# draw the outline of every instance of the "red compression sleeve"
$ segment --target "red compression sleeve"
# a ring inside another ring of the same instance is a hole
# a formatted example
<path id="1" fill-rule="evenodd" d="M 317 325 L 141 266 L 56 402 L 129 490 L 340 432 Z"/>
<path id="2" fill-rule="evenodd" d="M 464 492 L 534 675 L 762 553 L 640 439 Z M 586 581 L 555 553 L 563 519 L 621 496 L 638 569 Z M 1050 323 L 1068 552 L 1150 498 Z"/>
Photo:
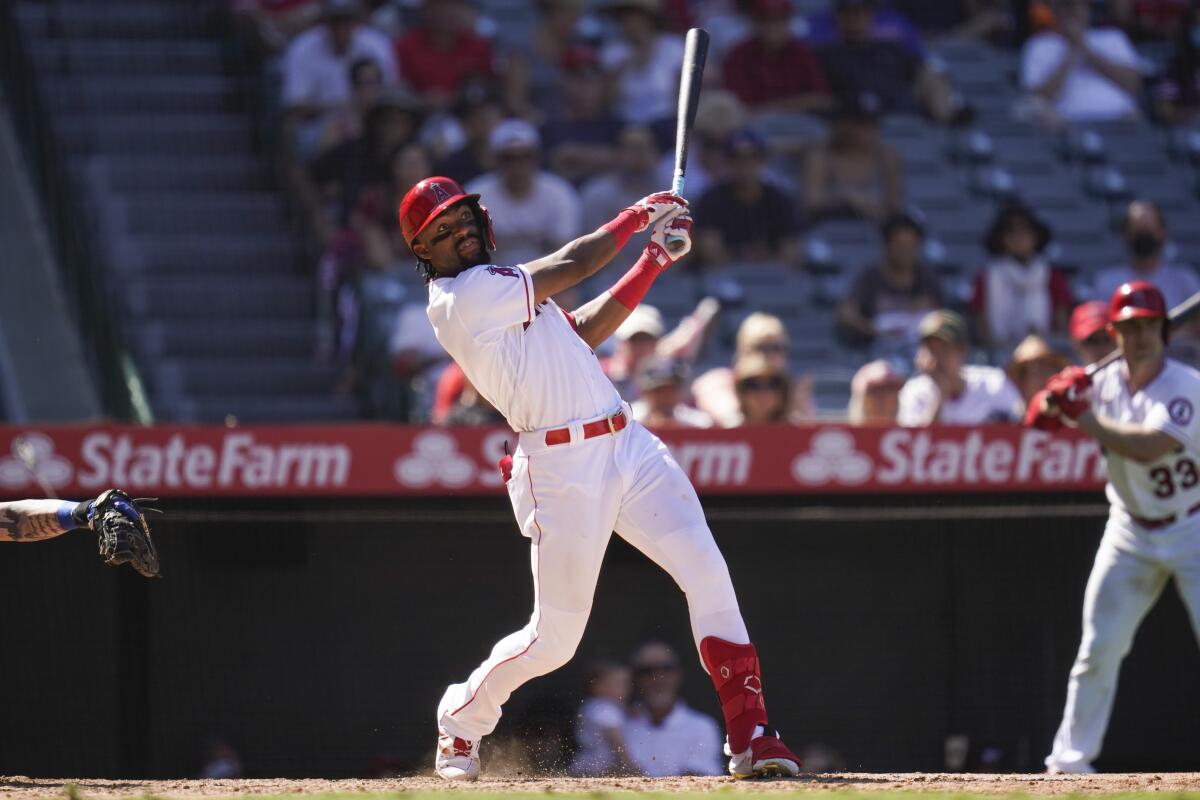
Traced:
<path id="1" fill-rule="evenodd" d="M 615 240 L 618 248 L 623 248 L 633 234 L 637 232 L 641 224 L 640 214 L 636 209 L 628 208 L 623 210 L 612 220 L 600 227 L 611 234 Z"/>
<path id="2" fill-rule="evenodd" d="M 652 256 L 644 252 L 630 270 L 617 281 L 609 292 L 615 299 L 631 311 L 641 302 L 653 282 L 662 270 Z"/>

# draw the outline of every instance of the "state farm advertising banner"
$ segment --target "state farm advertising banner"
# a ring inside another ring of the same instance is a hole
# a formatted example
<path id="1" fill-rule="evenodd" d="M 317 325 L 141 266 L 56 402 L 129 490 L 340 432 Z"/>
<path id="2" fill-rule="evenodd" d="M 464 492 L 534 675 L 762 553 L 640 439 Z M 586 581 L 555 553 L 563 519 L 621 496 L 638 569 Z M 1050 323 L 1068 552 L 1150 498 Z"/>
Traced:
<path id="1" fill-rule="evenodd" d="M 0 495 L 7 497 L 58 495 L 83 497 L 112 486 L 149 496 L 332 496 L 481 495 L 501 492 L 502 482 L 496 463 L 515 436 L 505 429 L 353 424 L 316 426 L 62 426 L 22 427 L 0 426 Z M 676 460 L 703 494 L 801 494 L 985 492 L 1090 490 L 1103 487 L 1104 463 L 1096 442 L 1069 431 L 1051 434 L 1012 426 L 919 429 L 827 427 L 751 427 L 729 430 L 670 430 L 662 434 Z"/>

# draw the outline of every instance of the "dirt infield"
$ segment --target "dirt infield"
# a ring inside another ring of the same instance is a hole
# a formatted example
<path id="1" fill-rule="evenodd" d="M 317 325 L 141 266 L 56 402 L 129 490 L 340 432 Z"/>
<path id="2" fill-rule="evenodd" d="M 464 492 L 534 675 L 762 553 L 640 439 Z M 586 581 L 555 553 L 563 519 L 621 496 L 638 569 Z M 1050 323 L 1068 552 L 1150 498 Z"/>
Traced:
<path id="1" fill-rule="evenodd" d="M 49 797 L 124 798 L 151 796 L 158 798 L 210 798 L 246 795 L 344 794 L 353 793 L 435 793 L 447 791 L 492 794 L 528 794 L 632 792 L 680 793 L 723 792 L 753 793 L 922 791 L 971 794 L 1088 795 L 1141 792 L 1200 792 L 1200 773 L 1150 773 L 1077 776 L 905 773 L 841 773 L 805 776 L 794 780 L 736 781 L 728 778 L 516 779 L 485 779 L 471 785 L 450 785 L 431 777 L 368 780 L 276 779 L 131 781 L 103 779 L 60 780 L 14 776 L 0 777 L 0 798 L 32 799 Z"/>

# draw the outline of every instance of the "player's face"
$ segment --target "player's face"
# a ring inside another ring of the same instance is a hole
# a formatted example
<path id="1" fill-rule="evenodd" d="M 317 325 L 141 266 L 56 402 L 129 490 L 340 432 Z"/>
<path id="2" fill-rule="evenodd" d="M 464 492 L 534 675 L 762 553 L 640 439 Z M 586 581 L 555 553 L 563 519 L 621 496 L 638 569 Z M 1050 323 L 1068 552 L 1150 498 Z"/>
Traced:
<path id="1" fill-rule="evenodd" d="M 475 211 L 469 203 L 461 202 L 449 208 L 433 220 L 416 239 L 413 247 L 414 255 L 430 263 L 438 274 L 451 277 L 468 268 L 486 262 L 488 257 Z"/>
<path id="2" fill-rule="evenodd" d="M 1118 346 L 1127 363 L 1131 365 L 1152 364 L 1162 359 L 1164 352 L 1164 344 L 1162 338 L 1163 319 L 1154 317 L 1141 317 L 1117 322 L 1113 325 Z"/>

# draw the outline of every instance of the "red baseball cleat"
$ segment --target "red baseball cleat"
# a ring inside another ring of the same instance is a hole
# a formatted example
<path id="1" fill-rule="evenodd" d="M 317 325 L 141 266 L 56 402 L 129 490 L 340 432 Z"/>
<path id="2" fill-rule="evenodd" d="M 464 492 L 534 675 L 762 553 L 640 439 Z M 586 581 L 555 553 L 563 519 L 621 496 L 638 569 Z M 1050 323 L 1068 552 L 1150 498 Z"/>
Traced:
<path id="1" fill-rule="evenodd" d="M 773 732 L 754 738 L 746 751 L 735 755 L 731 752 L 727 740 L 724 753 L 731 758 L 728 767 L 731 775 L 738 779 L 754 778 L 797 777 L 800 773 L 802 765 L 800 759 L 786 747 L 779 737 L 778 732 Z"/>

